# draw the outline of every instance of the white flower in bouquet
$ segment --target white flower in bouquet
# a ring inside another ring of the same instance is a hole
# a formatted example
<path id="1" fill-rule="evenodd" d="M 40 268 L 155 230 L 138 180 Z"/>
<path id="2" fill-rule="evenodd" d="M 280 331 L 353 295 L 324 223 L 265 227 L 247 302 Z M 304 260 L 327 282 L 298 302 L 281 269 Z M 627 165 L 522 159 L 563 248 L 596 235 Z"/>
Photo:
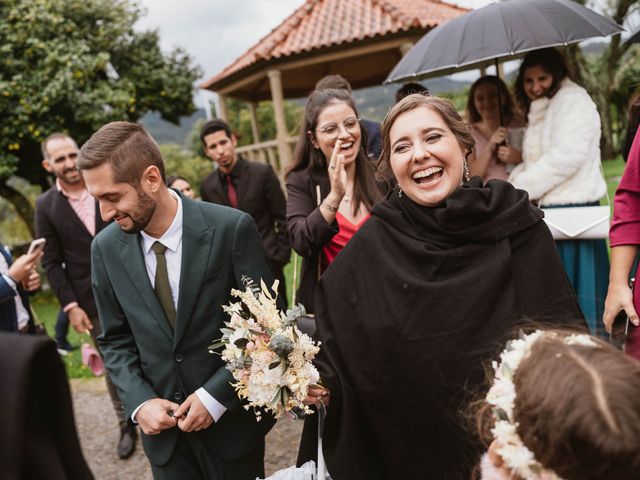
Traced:
<path id="1" fill-rule="evenodd" d="M 235 380 L 234 386 L 239 397 L 246 400 L 245 409 L 253 408 L 259 421 L 262 408 L 273 413 L 277 418 L 293 408 L 300 408 L 309 414 L 310 410 L 303 402 L 309 386 L 319 382 L 319 374 L 312 362 L 319 350 L 319 344 L 297 329 L 297 317 L 305 314 L 304 307 L 299 305 L 284 313 L 277 308 L 276 299 L 262 281 L 259 289 L 251 280 L 243 278 L 246 287 L 244 291 L 234 289 L 230 293 L 241 301 L 222 307 L 230 317 L 221 330 L 222 336 L 208 347 L 211 353 L 219 353 Z M 272 287 L 272 291 L 277 291 L 277 280 Z"/>

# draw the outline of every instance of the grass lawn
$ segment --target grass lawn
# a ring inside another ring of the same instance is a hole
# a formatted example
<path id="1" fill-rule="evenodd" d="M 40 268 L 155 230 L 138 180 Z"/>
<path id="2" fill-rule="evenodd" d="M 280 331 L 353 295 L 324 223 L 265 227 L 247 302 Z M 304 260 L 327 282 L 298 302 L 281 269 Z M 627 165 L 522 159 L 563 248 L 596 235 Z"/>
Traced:
<path id="1" fill-rule="evenodd" d="M 51 291 L 41 292 L 31 298 L 31 304 L 38 318 L 46 327 L 48 333 L 51 337 L 55 337 L 55 325 L 59 309 L 59 305 L 57 300 Z M 70 326 L 68 338 L 69 342 L 73 345 L 78 346 L 77 350 L 72 351 L 69 355 L 61 357 L 67 369 L 67 374 L 69 378 L 80 378 L 84 377 L 89 378 L 93 376 L 90 370 L 82 364 L 80 353 L 80 346 L 84 341 L 91 341 L 87 335 L 80 335 Z"/>
<path id="2" fill-rule="evenodd" d="M 613 198 L 626 164 L 620 155 L 614 160 L 602 162 L 605 177 L 607 181 L 608 191 L 612 209 L 613 207 Z"/>

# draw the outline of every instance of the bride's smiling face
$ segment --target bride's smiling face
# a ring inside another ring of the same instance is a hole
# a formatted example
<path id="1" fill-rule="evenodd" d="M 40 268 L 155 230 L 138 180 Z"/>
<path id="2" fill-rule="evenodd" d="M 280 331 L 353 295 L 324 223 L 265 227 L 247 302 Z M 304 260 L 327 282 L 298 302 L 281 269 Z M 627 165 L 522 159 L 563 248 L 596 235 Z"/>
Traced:
<path id="1" fill-rule="evenodd" d="M 439 204 L 451 194 L 462 183 L 463 173 L 464 151 L 455 135 L 440 115 L 429 106 L 419 106 L 398 116 L 389 131 L 390 149 L 390 165 L 401 189 L 410 199 L 421 205 L 432 206 Z"/>

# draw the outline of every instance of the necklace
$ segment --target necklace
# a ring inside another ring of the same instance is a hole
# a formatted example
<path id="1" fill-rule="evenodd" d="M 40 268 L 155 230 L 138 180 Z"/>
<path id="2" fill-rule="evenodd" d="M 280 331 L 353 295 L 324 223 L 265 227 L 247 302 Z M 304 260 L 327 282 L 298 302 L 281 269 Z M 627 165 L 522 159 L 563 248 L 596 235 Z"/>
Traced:
<path id="1" fill-rule="evenodd" d="M 346 202 L 350 202 L 351 198 L 352 192 L 348 193 L 344 193 L 346 194 L 344 195 L 342 201 Z"/>

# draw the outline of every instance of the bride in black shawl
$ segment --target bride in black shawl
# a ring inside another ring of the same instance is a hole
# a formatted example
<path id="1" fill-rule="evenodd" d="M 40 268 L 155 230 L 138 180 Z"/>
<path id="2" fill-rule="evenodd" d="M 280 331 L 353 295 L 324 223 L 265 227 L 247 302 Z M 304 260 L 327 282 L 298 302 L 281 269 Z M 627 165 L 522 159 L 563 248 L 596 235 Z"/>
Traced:
<path id="1" fill-rule="evenodd" d="M 361 228 L 322 277 L 317 289 L 315 304 L 318 332 L 322 344 L 318 364 L 324 384 L 330 394 L 323 443 L 328 470 L 334 480 L 411 479 L 466 479 L 482 448 L 464 429 L 460 413 L 468 397 L 477 395 L 484 379 L 483 363 L 496 354 L 505 335 L 526 318 L 558 324 L 583 318 L 540 210 L 530 205 L 527 194 L 502 181 L 491 181 L 484 187 L 479 176 L 467 181 L 466 157 L 474 145 L 467 127 L 448 100 L 411 94 L 391 109 L 384 122 L 381 166 L 391 170 L 399 185 L 386 200 L 373 208 L 371 219 Z M 308 418 L 299 461 L 305 461 L 314 447 L 316 417 Z M 322 398 L 320 389 L 310 389 L 309 402 Z"/>

